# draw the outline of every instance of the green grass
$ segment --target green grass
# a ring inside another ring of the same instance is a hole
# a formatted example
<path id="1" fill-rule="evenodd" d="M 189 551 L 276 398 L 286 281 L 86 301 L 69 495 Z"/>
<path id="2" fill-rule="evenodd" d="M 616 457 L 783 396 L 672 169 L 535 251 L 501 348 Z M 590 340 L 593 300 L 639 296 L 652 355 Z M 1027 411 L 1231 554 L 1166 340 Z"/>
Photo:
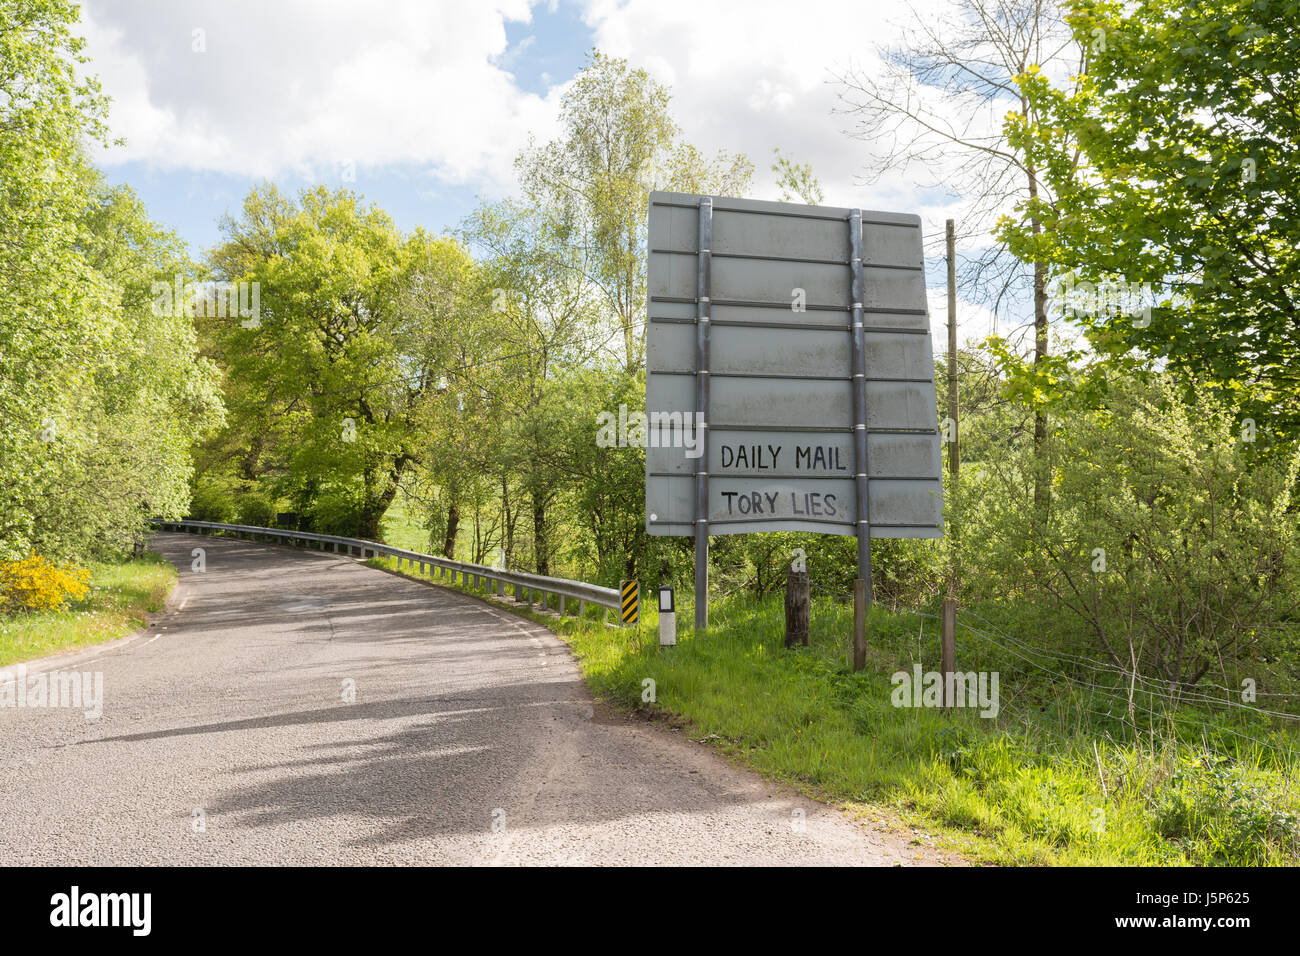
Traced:
<path id="1" fill-rule="evenodd" d="M 429 533 L 417 515 L 417 508 L 409 502 L 404 493 L 399 492 L 386 513 L 381 525 L 383 541 L 395 547 L 425 553 L 430 552 Z"/>
<path id="2" fill-rule="evenodd" d="M 966 633 L 959 669 L 1000 669 L 1003 707 L 997 719 L 980 718 L 975 711 L 894 707 L 890 675 L 919 659 L 934 667 L 936 626 L 926 618 L 874 609 L 868 670 L 854 674 L 846 664 L 852 613 L 844 605 L 815 600 L 813 646 L 785 650 L 781 602 L 734 598 L 711 607 L 710 631 L 699 637 L 689 627 L 689 609 L 679 614 L 677 647 L 659 648 L 653 608 L 637 630 L 606 627 L 591 607 L 586 619 L 521 612 L 555 630 L 571 646 L 594 694 L 622 708 L 668 717 L 759 771 L 868 816 L 886 808 L 886 816 L 931 829 L 948 845 L 979 861 L 1010 864 L 1237 865 L 1296 864 L 1299 770 L 1294 729 L 1276 728 L 1256 716 L 1236 718 L 1181 708 L 1133 731 L 1126 712 L 1115 700 L 1118 687 L 1094 686 L 1052 675 Z M 373 565 L 393 569 L 392 560 L 375 559 Z"/>
<path id="3" fill-rule="evenodd" d="M 151 553 L 142 559 L 91 565 L 91 587 L 85 598 L 65 610 L 25 614 L 0 615 L 0 667 L 53 653 L 91 645 L 125 636 L 145 625 L 145 613 L 159 611 L 163 606 L 178 578 L 174 566 L 160 556 Z"/>

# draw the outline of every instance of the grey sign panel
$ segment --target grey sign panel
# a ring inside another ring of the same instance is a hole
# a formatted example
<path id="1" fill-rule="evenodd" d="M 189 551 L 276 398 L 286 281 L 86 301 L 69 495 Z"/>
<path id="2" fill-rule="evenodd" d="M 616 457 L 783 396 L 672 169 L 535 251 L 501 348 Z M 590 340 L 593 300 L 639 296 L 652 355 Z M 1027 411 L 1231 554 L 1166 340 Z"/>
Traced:
<path id="1" fill-rule="evenodd" d="M 739 479 L 710 475 L 708 517 L 710 534 L 747 533 L 758 531 L 808 531 L 853 535 L 856 518 L 855 484 L 851 478 L 771 478 Z M 936 524 L 941 520 L 941 479 L 907 480 L 883 479 L 868 482 L 871 512 L 887 514 L 889 521 L 872 520 L 872 537 L 934 537 Z M 651 528 L 660 535 L 690 535 L 693 531 L 695 476 L 663 477 L 651 483 L 647 504 Z"/>
<path id="2" fill-rule="evenodd" d="M 852 259 L 854 210 L 714 197 L 702 212 L 700 196 L 655 192 L 650 197 L 647 371 L 647 522 L 651 534 L 690 535 L 706 523 L 709 535 L 790 529 L 859 535 L 868 526 L 870 537 L 937 537 L 942 529 L 941 459 L 919 217 L 904 214 L 862 211 L 859 264 Z M 860 315 L 864 389 L 854 398 L 854 315 Z M 706 393 L 705 429 L 696 429 L 697 409 Z M 861 275 L 861 303 L 853 302 L 854 275 Z M 865 426 L 865 443 L 855 444 L 855 428 Z M 700 250 L 700 235 L 710 236 L 710 248 Z M 704 372 L 708 377 L 708 393 L 698 391 Z"/>

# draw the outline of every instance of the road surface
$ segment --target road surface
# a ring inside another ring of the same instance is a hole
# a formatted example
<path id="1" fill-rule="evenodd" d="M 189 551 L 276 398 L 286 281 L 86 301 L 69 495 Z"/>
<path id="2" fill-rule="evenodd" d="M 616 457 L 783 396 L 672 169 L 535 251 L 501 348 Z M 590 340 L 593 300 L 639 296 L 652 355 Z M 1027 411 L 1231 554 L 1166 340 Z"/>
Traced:
<path id="1" fill-rule="evenodd" d="M 947 862 L 948 858 L 913 843 L 909 834 L 879 832 L 751 774 L 677 732 L 595 706 L 565 645 L 546 629 L 481 601 L 362 566 L 350 558 L 224 538 L 162 533 L 154 545 L 180 569 L 181 580 L 166 610 L 147 631 L 121 641 L 29 664 L 33 673 L 58 670 L 103 674 L 102 716 L 89 718 L 80 709 L 0 707 L 0 856 L 6 865 L 259 864 L 899 864 Z M 191 570 L 194 547 L 206 548 L 206 571 Z"/>

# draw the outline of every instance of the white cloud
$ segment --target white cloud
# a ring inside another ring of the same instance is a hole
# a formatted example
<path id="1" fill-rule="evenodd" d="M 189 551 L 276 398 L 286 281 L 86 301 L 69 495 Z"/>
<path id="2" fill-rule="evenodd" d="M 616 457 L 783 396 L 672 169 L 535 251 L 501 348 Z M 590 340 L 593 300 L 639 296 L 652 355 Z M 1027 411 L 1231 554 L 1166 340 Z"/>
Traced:
<path id="1" fill-rule="evenodd" d="M 792 161 L 809 163 L 823 186 L 827 204 L 914 213 L 921 216 L 931 283 L 941 284 L 945 219 L 956 220 L 959 257 L 964 263 L 992 247 L 991 221 L 975 193 L 988 178 L 959 175 L 960 155 L 949 155 L 936 165 L 895 165 L 869 183 L 863 173 L 887 154 L 886 144 L 851 137 L 857 119 L 843 111 L 841 76 L 881 76 L 877 50 L 901 43 L 905 27 L 920 22 L 950 39 L 955 27 L 952 0 L 911 0 L 906 4 L 874 4 L 858 0 L 748 0 L 743 5 L 682 0 L 586 0 L 586 18 L 602 51 L 628 59 L 673 88 L 672 110 L 687 139 L 706 151 L 721 149 L 746 153 L 756 163 L 755 198 L 780 199 L 771 165 L 775 146 Z M 998 300 L 996 317 L 988 305 L 959 300 L 959 341 L 979 341 L 994 331 L 1015 336 L 1029 306 L 1028 290 L 1019 285 Z M 926 99 L 939 121 L 970 135 L 997 134 L 1007 103 L 1003 101 L 972 108 L 931 95 Z M 946 295 L 941 288 L 929 295 L 936 350 L 946 348 Z M 978 300 L 991 292 L 962 286 L 962 294 Z"/>
<path id="2" fill-rule="evenodd" d="M 528 0 L 433 4 L 375 0 L 363 4 L 302 0 L 169 3 L 158 0 L 125 4 L 91 1 L 83 10 L 83 25 L 93 69 L 114 101 L 110 121 L 115 135 L 126 137 L 127 145 L 98 157 L 105 164 L 137 160 L 159 167 L 272 177 L 289 171 L 326 177 L 350 161 L 360 167 L 410 163 L 430 166 L 443 181 L 505 188 L 512 178 L 511 163 L 530 132 L 548 139 L 556 128 L 558 88 L 544 98 L 520 90 L 505 65 L 518 51 L 507 50 L 505 23 L 531 20 Z M 194 51 L 196 30 L 202 30 L 203 53 Z"/>
<path id="3" fill-rule="evenodd" d="M 957 298 L 957 326 L 959 349 L 971 344 L 982 342 L 986 337 L 997 332 L 1005 334 L 1010 330 L 1006 321 L 997 322 L 993 312 L 985 306 Z M 936 355 L 947 354 L 947 296 L 946 287 L 927 288 L 927 296 L 932 338 Z"/>
<path id="4" fill-rule="evenodd" d="M 373 0 L 364 4 L 334 0 L 137 0 L 131 3 L 88 0 L 83 13 L 92 66 L 115 101 L 110 123 L 128 144 L 99 158 L 105 165 L 137 159 L 165 170 L 213 171 L 255 178 L 295 173 L 330 182 L 348 162 L 358 169 L 410 163 L 431 174 L 421 179 L 423 197 L 464 190 L 501 194 L 513 190 L 513 160 L 532 134 L 541 142 L 557 134 L 558 101 L 570 77 L 544 74 L 545 97 L 521 90 L 511 71 L 524 59 L 552 59 L 553 22 L 532 20 L 555 6 L 553 0 Z M 855 120 L 835 111 L 841 89 L 835 78 L 848 70 L 875 71 L 875 47 L 897 40 L 906 7 L 874 8 L 861 0 L 749 0 L 743 5 L 686 0 L 578 0 L 598 48 L 644 67 L 673 90 L 672 108 L 688 139 L 702 148 L 747 153 L 757 166 L 755 196 L 779 198 L 770 166 L 774 146 L 794 161 L 811 163 L 830 204 L 915 212 L 923 219 L 929 255 L 940 254 L 944 218 L 956 218 L 965 256 L 983 233 L 970 236 L 969 200 L 943 194 L 924 170 L 894 169 L 870 186 L 860 180 L 873 146 L 845 134 Z M 950 0 L 913 0 L 913 8 L 934 21 Z M 528 35 L 508 49 L 506 24 L 529 24 Z M 204 31 L 205 53 L 192 51 L 195 29 Z"/>
<path id="5" fill-rule="evenodd" d="M 630 60 L 673 88 L 673 111 L 687 138 L 703 149 L 746 152 L 756 164 L 756 197 L 779 199 L 775 178 L 769 171 L 774 146 L 795 162 L 809 162 L 823 185 L 827 204 L 912 212 L 922 215 L 927 238 L 941 237 L 945 217 L 962 218 L 966 206 L 960 201 L 925 191 L 933 175 L 920 170 L 892 170 L 870 186 L 861 176 L 871 156 L 871 145 L 845 134 L 856 124 L 851 116 L 835 112 L 841 88 L 835 79 L 851 69 L 870 72 L 877 68 L 876 47 L 896 41 L 908 16 L 907 7 L 848 0 L 749 0 L 742 6 L 686 0 L 588 0 L 586 16 L 601 50 Z M 910 5 L 923 17 L 936 18 L 950 7 L 948 0 L 917 0 Z"/>

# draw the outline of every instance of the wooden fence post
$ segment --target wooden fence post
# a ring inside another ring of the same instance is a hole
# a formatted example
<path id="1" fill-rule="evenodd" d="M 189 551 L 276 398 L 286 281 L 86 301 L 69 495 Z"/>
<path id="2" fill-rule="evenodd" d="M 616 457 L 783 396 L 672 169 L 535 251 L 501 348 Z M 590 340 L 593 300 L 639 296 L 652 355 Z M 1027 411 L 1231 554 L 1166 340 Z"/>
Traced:
<path id="1" fill-rule="evenodd" d="M 796 571 L 791 566 L 787 571 L 785 602 L 785 647 L 789 648 L 797 644 L 805 646 L 809 646 L 810 616 L 810 580 L 807 572 Z"/>

